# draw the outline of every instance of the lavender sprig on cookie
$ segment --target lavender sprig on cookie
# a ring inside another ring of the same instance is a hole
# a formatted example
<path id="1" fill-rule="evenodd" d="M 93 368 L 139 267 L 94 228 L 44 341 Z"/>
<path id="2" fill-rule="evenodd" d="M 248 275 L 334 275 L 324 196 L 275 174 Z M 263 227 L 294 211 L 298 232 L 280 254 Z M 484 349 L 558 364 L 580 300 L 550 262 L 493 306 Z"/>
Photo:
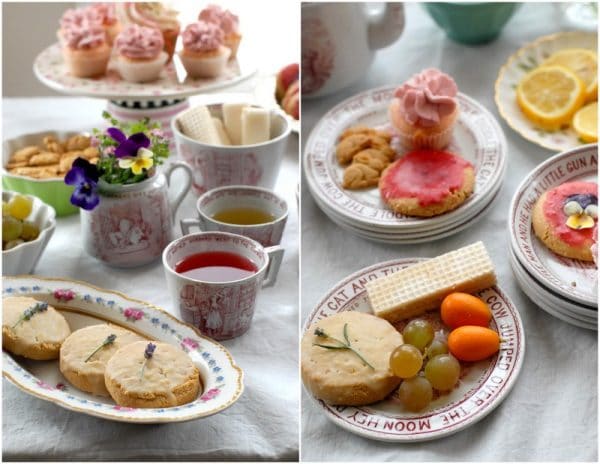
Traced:
<path id="1" fill-rule="evenodd" d="M 152 358 L 155 350 L 156 349 L 156 345 L 150 342 L 149 342 L 144 352 L 144 358 L 145 358 L 140 371 L 140 379 L 144 378 L 143 377 L 144 371 L 148 360 Z"/>
<path id="2" fill-rule="evenodd" d="M 48 303 L 44 302 L 40 302 L 26 309 L 21 316 L 17 321 L 11 328 L 15 328 L 19 324 L 24 321 L 28 321 L 37 313 L 45 312 L 48 308 Z"/>
<path id="3" fill-rule="evenodd" d="M 86 358 L 84 362 L 86 363 L 99 351 L 103 348 L 108 345 L 111 345 L 116 340 L 117 336 L 114 334 L 110 334 L 90 355 Z"/>
<path id="4" fill-rule="evenodd" d="M 340 344 L 335 346 L 313 343 L 313 346 L 318 346 L 322 348 L 330 349 L 335 350 L 349 350 L 353 352 L 365 365 L 369 367 L 373 370 L 375 369 L 360 353 L 351 346 L 350 340 L 348 336 L 348 325 L 346 322 L 343 329 L 343 334 L 345 342 L 333 337 L 329 335 L 323 330 L 317 327 L 314 332 L 317 337 L 324 338 L 328 338 Z"/>

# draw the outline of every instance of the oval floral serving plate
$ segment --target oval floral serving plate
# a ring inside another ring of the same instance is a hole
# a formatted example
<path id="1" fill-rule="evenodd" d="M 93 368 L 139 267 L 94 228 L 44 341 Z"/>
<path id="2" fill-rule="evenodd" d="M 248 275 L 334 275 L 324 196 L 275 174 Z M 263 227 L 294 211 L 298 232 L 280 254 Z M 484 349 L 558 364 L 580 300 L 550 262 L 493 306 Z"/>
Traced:
<path id="1" fill-rule="evenodd" d="M 512 248 L 521 264 L 543 285 L 569 299 L 591 307 L 597 307 L 597 269 L 593 263 L 562 257 L 549 250 L 535 235 L 532 228 L 532 210 L 537 199 L 546 191 L 570 181 L 584 181 L 597 182 L 598 166 L 597 162 L 598 152 L 597 143 L 576 148 L 554 156 L 540 165 L 527 176 L 518 188 L 512 200 L 509 212 L 509 232 Z"/>
<path id="2" fill-rule="evenodd" d="M 369 228 L 390 231 L 425 230 L 465 215 L 469 216 L 473 207 L 487 200 L 504 175 L 507 146 L 503 132 L 496 120 L 484 107 L 464 94 L 458 94 L 460 112 L 448 150 L 459 154 L 474 165 L 476 173 L 476 183 L 474 193 L 456 210 L 431 218 L 414 218 L 395 213 L 387 207 L 381 198 L 378 188 L 359 190 L 349 190 L 342 187 L 344 167 L 340 166 L 335 155 L 336 142 L 341 132 L 350 126 L 361 125 L 379 127 L 388 124 L 387 110 L 397 86 L 388 86 L 363 92 L 344 101 L 326 113 L 311 132 L 304 151 L 303 164 L 309 188 L 314 197 L 318 197 L 325 206 L 354 223 L 363 225 Z"/>
<path id="3" fill-rule="evenodd" d="M 146 83 L 131 83 L 123 80 L 115 69 L 114 60 L 109 63 L 106 75 L 96 78 L 81 78 L 73 76 L 69 73 L 63 59 L 60 45 L 57 43 L 47 48 L 38 55 L 34 62 L 34 72 L 37 78 L 43 83 L 54 90 L 71 95 L 120 100 L 179 99 L 233 85 L 251 76 L 256 72 L 256 68 L 250 61 L 237 58 L 228 62 L 225 72 L 219 77 L 207 79 L 194 79 L 188 78 L 185 70 L 176 53 L 171 61 L 162 71 L 158 80 Z"/>
<path id="4" fill-rule="evenodd" d="M 597 51 L 597 34 L 589 32 L 574 31 L 572 32 L 563 32 L 542 37 L 533 42 L 526 45 L 509 57 L 507 61 L 501 68 L 495 84 L 495 100 L 500 114 L 509 126 L 523 137 L 535 144 L 550 150 L 561 152 L 582 145 L 577 133 L 571 128 L 567 128 L 560 131 L 550 132 L 536 127 L 532 122 L 527 119 L 518 106 L 516 99 L 516 87 L 523 77 L 551 55 L 557 51 L 568 48 L 584 48 Z"/>
<path id="5" fill-rule="evenodd" d="M 482 419 L 503 401 L 516 381 L 524 360 L 525 346 L 523 326 L 518 312 L 508 297 L 497 286 L 480 292 L 476 294 L 485 301 L 491 309 L 493 317 L 491 327 L 499 332 L 502 341 L 499 354 L 487 360 L 476 363 L 462 363 L 459 385 L 452 392 L 435 397 L 428 407 L 418 413 L 406 412 L 394 393 L 381 402 L 362 407 L 329 405 L 309 394 L 323 411 L 327 418 L 348 431 L 368 438 L 393 442 L 413 442 L 437 439 L 457 432 Z M 385 262 L 358 271 L 337 284 L 314 308 L 305 325 L 304 331 L 314 322 L 342 311 L 372 312 L 365 288 L 366 283 L 404 268 L 421 260 L 416 257 Z M 443 327 L 437 311 L 431 311 L 420 317 L 428 319 L 438 331 Z M 395 325 L 399 330 L 404 326 L 400 323 Z"/>
<path id="6" fill-rule="evenodd" d="M 178 346 L 187 352 L 199 370 L 203 388 L 201 393 L 195 401 L 177 407 L 144 409 L 117 406 L 110 398 L 93 395 L 80 391 L 65 380 L 58 368 L 58 361 L 35 361 L 17 357 L 3 350 L 3 375 L 18 387 L 32 395 L 71 410 L 116 421 L 139 423 L 156 423 L 184 421 L 205 417 L 222 411 L 233 404 L 241 396 L 243 389 L 243 373 L 223 346 L 200 334 L 195 328 L 180 321 L 162 309 L 116 292 L 99 289 L 83 282 L 27 276 L 3 277 L 3 296 L 29 296 L 48 303 L 62 312 L 73 331 L 89 325 L 110 322 L 136 332 L 151 340 L 158 340 Z"/>

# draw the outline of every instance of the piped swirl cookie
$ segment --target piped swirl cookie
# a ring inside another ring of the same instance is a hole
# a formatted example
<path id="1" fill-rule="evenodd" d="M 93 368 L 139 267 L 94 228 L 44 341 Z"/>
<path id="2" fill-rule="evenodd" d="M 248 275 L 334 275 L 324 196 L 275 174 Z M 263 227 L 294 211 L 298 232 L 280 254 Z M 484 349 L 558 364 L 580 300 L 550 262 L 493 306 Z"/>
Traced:
<path id="1" fill-rule="evenodd" d="M 83 391 L 102 396 L 110 396 L 105 384 L 104 374 L 107 362 L 117 350 L 134 342 L 143 341 L 144 338 L 130 331 L 117 326 L 105 324 L 100 324 L 85 327 L 74 332 L 66 339 L 60 350 L 60 361 L 59 366 L 60 370 L 67 380 L 77 388 Z"/>
<path id="2" fill-rule="evenodd" d="M 193 401 L 199 393 L 201 388 L 199 372 L 189 356 L 181 349 L 168 343 L 139 341 L 132 343 L 117 350 L 107 363 L 105 373 L 105 383 L 108 391 L 115 402 L 122 406 L 141 408 L 157 408 L 178 406 Z"/>
<path id="3" fill-rule="evenodd" d="M 301 347 L 301 371 L 303 382 L 314 396 L 330 404 L 351 405 L 366 405 L 385 399 L 399 384 L 401 379 L 394 376 L 390 369 L 389 361 L 392 351 L 403 342 L 402 335 L 387 321 L 370 314 L 349 311 L 333 315 L 312 324 L 302 338 Z M 348 341 L 353 350 L 347 349 L 325 348 L 340 346 Z"/>
<path id="4" fill-rule="evenodd" d="M 63 315 L 54 308 L 46 303 L 27 297 L 5 297 L 3 301 L 2 342 L 3 349 L 17 355 L 36 360 L 50 360 L 58 358 L 61 345 L 71 333 L 69 325 Z"/>

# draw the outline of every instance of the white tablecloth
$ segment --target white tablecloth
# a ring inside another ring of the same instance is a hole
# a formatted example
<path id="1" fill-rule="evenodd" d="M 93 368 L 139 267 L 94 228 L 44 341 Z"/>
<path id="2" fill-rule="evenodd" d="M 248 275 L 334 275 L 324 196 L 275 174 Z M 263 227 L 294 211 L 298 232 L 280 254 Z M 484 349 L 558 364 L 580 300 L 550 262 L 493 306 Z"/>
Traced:
<path id="1" fill-rule="evenodd" d="M 285 248 L 285 255 L 276 286 L 261 291 L 251 329 L 239 338 L 223 342 L 245 374 L 245 390 L 240 400 L 227 410 L 209 418 L 179 424 L 159 425 L 139 425 L 112 422 L 69 411 L 26 394 L 3 379 L 3 460 L 148 460 L 298 460 L 298 380 L 297 332 L 298 310 L 298 218 L 295 193 L 298 180 L 298 136 L 291 134 L 283 165 L 275 190 L 286 198 L 290 211 L 282 243 Z M 120 291 L 130 296 L 150 302 L 176 314 L 173 304 L 168 295 L 161 262 L 131 270 L 116 269 L 105 266 L 85 253 L 79 240 L 79 215 L 57 220 L 56 230 L 34 273 L 44 276 L 58 276 L 85 281 L 100 287 Z M 59 98 L 5 99 L 3 110 L 3 137 L 8 138 L 25 133 L 47 130 L 88 130 L 100 124 L 105 103 L 99 100 L 63 97 Z M 195 216 L 195 194 L 189 193 L 180 208 L 176 219 Z M 177 226 L 175 236 L 181 236 Z"/>
<path id="2" fill-rule="evenodd" d="M 529 171 L 553 154 L 526 141 L 502 123 L 508 142 L 508 170 L 499 198 L 490 214 L 466 230 L 454 236 L 427 244 L 406 246 L 392 246 L 365 241 L 341 229 L 328 219 L 316 205 L 303 181 L 302 212 L 302 322 L 318 301 L 335 283 L 354 271 L 375 263 L 399 257 L 431 257 L 478 240 L 484 241 L 495 264 L 500 285 L 513 300 L 523 319 L 527 346 L 524 365 L 514 389 L 500 407 L 479 423 L 453 436 L 431 442 L 408 445 L 380 443 L 351 434 L 331 423 L 303 392 L 301 454 L 302 460 L 383 461 L 557 461 L 597 461 L 597 333 L 571 326 L 547 314 L 530 301 L 520 289 L 511 271 L 508 259 L 507 218 L 509 203 L 516 188 Z M 560 30 L 560 22 L 550 4 L 524 4 L 509 22 L 500 37 L 493 43 L 477 47 L 466 47 L 450 41 L 418 4 L 406 4 L 406 29 L 397 43 L 379 53 L 367 76 L 348 89 L 324 99 L 303 101 L 303 142 L 321 116 L 338 102 L 365 89 L 401 82 L 422 69 L 435 66 L 451 74 L 456 80 L 460 90 L 482 103 L 500 120 L 493 98 L 493 87 L 499 68 L 512 53 L 526 43 L 540 36 Z"/>

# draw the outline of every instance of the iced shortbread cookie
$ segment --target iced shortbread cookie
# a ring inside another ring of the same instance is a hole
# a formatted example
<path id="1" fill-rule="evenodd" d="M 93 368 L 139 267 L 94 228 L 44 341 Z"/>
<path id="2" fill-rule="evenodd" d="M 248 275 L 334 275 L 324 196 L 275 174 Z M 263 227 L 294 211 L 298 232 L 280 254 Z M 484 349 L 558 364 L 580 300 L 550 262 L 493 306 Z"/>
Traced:
<path id="1" fill-rule="evenodd" d="M 185 352 L 178 347 L 165 343 L 139 341 L 121 348 L 111 357 L 106 366 L 105 375 L 105 382 L 108 392 L 118 405 L 139 408 L 154 408 L 178 406 L 192 401 L 196 398 L 201 388 L 200 383 L 199 371 Z"/>
<path id="2" fill-rule="evenodd" d="M 535 234 L 550 250 L 562 256 L 585 261 L 593 261 L 592 248 L 597 230 L 598 187 L 596 183 L 590 182 L 567 182 L 542 194 L 536 203 L 533 210 L 532 221 Z"/>
<path id="3" fill-rule="evenodd" d="M 370 314 L 350 311 L 333 315 L 312 324 L 303 337 L 301 344 L 301 372 L 304 383 L 314 396 L 330 404 L 349 405 L 366 405 L 383 399 L 399 385 L 401 379 L 394 376 L 389 367 L 389 359 L 393 350 L 403 343 L 402 335 L 388 322 Z M 334 346 L 341 346 L 334 338 L 345 342 L 344 327 L 350 344 L 361 356 L 348 349 L 329 349 L 317 345 Z"/>
<path id="4" fill-rule="evenodd" d="M 3 348 L 14 354 L 37 360 L 50 360 L 58 358 L 61 345 L 70 334 L 70 328 L 64 316 L 51 306 L 44 302 L 41 302 L 29 297 L 3 297 L 2 342 Z"/>
<path id="5" fill-rule="evenodd" d="M 379 187 L 382 198 L 390 207 L 393 211 L 409 216 L 429 217 L 441 214 L 455 209 L 459 206 L 472 194 L 475 183 L 475 173 L 472 164 L 458 156 L 448 152 L 421 149 L 410 152 L 392 164 L 383 172 L 379 183 Z"/>
<path id="6" fill-rule="evenodd" d="M 80 390 L 103 396 L 110 396 L 105 385 L 104 375 L 107 362 L 117 350 L 131 343 L 144 340 L 144 338 L 130 331 L 119 327 L 106 324 L 100 324 L 83 328 L 75 331 L 64 342 L 60 350 L 60 370 L 67 380 Z"/>

